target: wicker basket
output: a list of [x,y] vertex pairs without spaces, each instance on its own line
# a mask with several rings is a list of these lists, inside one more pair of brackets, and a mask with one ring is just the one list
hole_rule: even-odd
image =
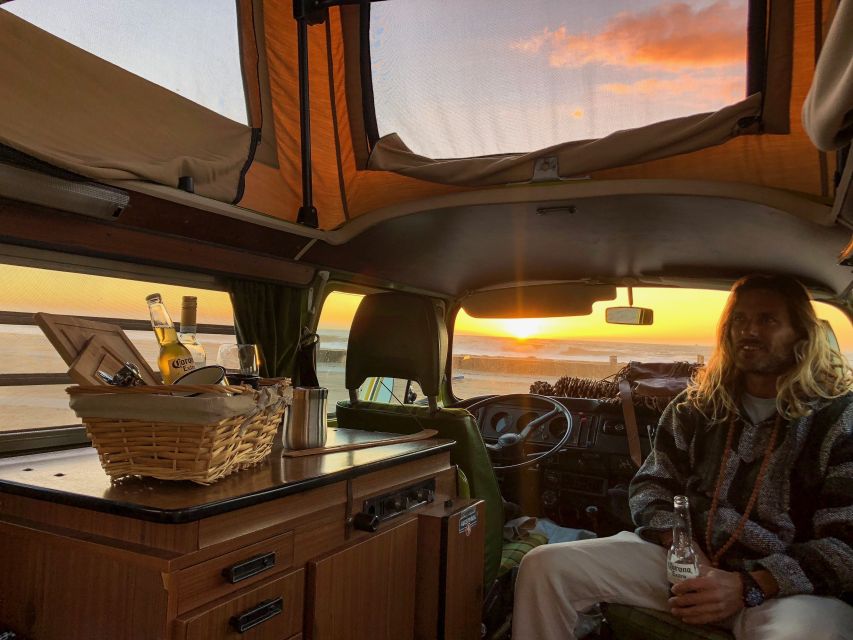
[[180,422],[109,418],[81,415],[87,434],[97,451],[103,468],[111,478],[138,475],[168,480],[188,480],[202,484],[209,484],[235,471],[254,465],[269,455],[278,426],[282,422],[288,404],[287,383],[279,383],[256,391],[246,386],[199,385],[170,385],[130,387],[78,386],[65,389],[72,398],[89,395],[115,399],[115,395],[140,394],[151,396],[186,396],[192,393],[204,394],[204,398],[181,398],[181,402],[192,407],[193,401],[253,393],[255,402],[250,405],[252,409],[211,424],[191,418]]

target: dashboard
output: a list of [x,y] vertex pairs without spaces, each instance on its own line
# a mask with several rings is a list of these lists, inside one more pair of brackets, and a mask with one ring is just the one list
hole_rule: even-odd
[[[572,417],[572,433],[562,451],[573,453],[592,452],[628,458],[626,430],[621,405],[609,401],[575,398],[553,398],[568,409]],[[485,442],[494,442],[505,433],[520,433],[530,422],[551,411],[551,405],[524,400],[511,402],[490,404],[475,412]],[[568,425],[564,416],[557,415],[535,429],[527,441],[530,445],[539,445],[538,450],[546,450],[556,445],[565,435]],[[658,420],[653,416],[643,421],[644,414],[638,413],[641,441],[645,440],[644,453],[648,453],[648,429],[653,429]],[[613,470],[624,469],[624,464],[616,463]]]
[[[627,503],[627,487],[636,470],[629,456],[625,423],[621,406],[618,402],[579,398],[553,398],[569,410],[572,420],[572,430],[568,441],[558,453],[538,464],[528,467],[526,471],[497,473],[504,499],[523,505],[527,516],[533,509],[563,526],[592,529],[603,536],[632,526]],[[552,410],[551,406],[532,397],[522,397],[483,406],[475,412],[485,442],[494,443],[505,433],[520,433],[530,422]],[[526,441],[523,452],[499,452],[493,459],[496,465],[520,462],[519,455],[532,456],[549,450],[556,446],[565,434],[568,426],[564,416],[558,414],[536,428]],[[658,417],[650,412],[637,411],[642,453],[646,456],[651,448],[651,439]],[[539,503],[531,509],[529,496],[532,492]]]

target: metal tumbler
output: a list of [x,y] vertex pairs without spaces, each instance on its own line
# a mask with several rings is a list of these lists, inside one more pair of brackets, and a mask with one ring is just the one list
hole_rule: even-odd
[[292,450],[324,447],[327,437],[327,405],[328,389],[320,387],[294,387],[293,392],[293,400],[288,412],[285,433],[285,447]]

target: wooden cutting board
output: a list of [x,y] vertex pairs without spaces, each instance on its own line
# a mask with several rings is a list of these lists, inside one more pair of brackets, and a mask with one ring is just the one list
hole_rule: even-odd
[[161,384],[148,367],[143,368],[137,360],[134,346],[120,336],[113,334],[94,335],[72,363],[68,373],[74,382],[81,384],[107,384],[97,374],[98,369],[112,376],[127,362],[136,364],[146,384]]
[[372,432],[339,428],[330,428],[328,432],[328,438],[326,446],[317,448],[297,450],[282,450],[283,457],[298,457],[331,453],[417,441],[435,437],[438,432],[433,429],[425,429],[413,434],[396,434],[381,432]]
[[[160,384],[160,376],[155,373],[119,326],[68,316],[42,313],[38,313],[34,315],[36,322],[67,365],[73,365],[93,337],[108,337],[105,346],[109,348],[111,357],[124,357],[124,361],[135,363],[148,384]],[[86,360],[77,370],[82,372],[89,368],[89,364],[97,352],[93,350]],[[101,383],[102,381],[92,382],[86,377],[87,383]],[[115,371],[106,371],[111,374]]]

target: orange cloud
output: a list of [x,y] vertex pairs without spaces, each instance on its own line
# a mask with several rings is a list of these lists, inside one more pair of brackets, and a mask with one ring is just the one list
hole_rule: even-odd
[[618,95],[629,95],[653,97],[663,100],[678,98],[686,99],[697,109],[716,109],[723,104],[732,104],[744,99],[744,77],[735,75],[716,77],[698,77],[684,74],[674,78],[647,78],[631,83],[611,83],[598,85],[597,90]]
[[575,68],[594,63],[626,67],[641,67],[673,71],[714,68],[746,63],[746,11],[743,3],[729,0],[717,0],[704,8],[696,9],[684,2],[667,2],[644,12],[637,13],[621,12],[612,17],[598,33],[571,34],[564,25],[555,30],[546,29],[528,38],[510,44],[513,49],[529,54],[536,54],[544,49],[548,54],[549,66]]

